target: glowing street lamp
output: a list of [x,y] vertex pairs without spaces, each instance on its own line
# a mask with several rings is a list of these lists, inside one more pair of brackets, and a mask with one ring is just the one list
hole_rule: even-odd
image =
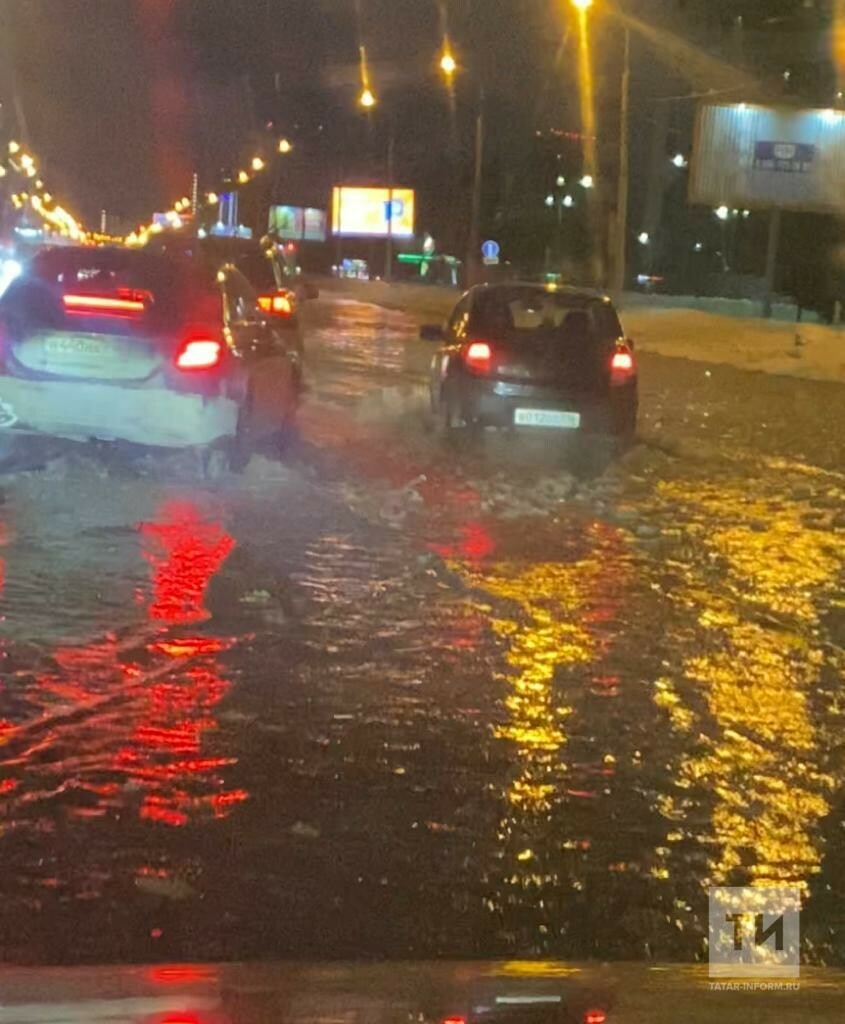
[[442,72],[448,77],[454,75],[457,70],[457,63],[455,57],[447,47],[444,51],[441,57],[439,66]]
[[372,109],[376,103],[376,99],[372,91],[368,86],[364,86],[359,96],[359,105],[365,109]]
[[570,0],[573,6],[580,11],[586,11],[592,7],[594,0]]
[[282,138],[278,144],[278,153],[285,155],[290,153],[293,147],[289,140],[286,138]]
[[594,187],[594,177],[590,174],[585,174],[580,180],[580,185],[585,189],[590,189]]
[[255,156],[251,163],[252,168],[256,173],[262,171],[265,165],[264,161],[261,157]]

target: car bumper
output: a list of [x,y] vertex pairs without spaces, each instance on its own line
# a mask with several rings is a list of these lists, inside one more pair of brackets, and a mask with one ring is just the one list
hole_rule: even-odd
[[[463,411],[465,418],[482,426],[511,427],[515,426],[515,414],[518,409],[577,413],[580,417],[579,431],[590,433],[614,433],[620,410],[637,404],[636,389],[629,386],[614,388],[602,395],[584,394],[565,395],[556,389],[497,381],[493,382],[474,382],[463,390]],[[567,428],[552,428],[528,426],[520,429],[531,431],[555,429],[565,432]]]
[[103,383],[52,381],[36,381],[0,376],[0,430],[40,434],[82,441],[94,439],[115,440],[154,447],[182,447],[207,445],[234,435],[237,429],[238,407],[232,399],[219,396],[210,397],[160,388],[125,388]]

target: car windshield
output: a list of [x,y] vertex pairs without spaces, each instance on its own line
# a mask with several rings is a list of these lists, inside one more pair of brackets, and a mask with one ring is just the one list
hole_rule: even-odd
[[322,1024],[578,1024],[842,1021],[845,995],[845,0],[0,0],[0,1024],[125,1021],[135,1024],[235,1024],[251,1019]]
[[256,290],[273,293],[279,286],[275,258],[273,253],[262,249],[258,246],[217,246],[212,243],[200,247],[201,256],[211,265],[218,265],[224,263],[231,263],[243,274]]

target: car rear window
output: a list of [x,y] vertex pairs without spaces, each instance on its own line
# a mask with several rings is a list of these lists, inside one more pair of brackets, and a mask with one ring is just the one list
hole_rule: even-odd
[[615,312],[609,303],[574,292],[557,292],[541,288],[521,288],[509,290],[501,289],[492,290],[481,297],[477,309],[476,329],[494,335],[506,336],[513,341],[572,333],[603,340],[621,335],[621,327]]
[[164,328],[192,319],[216,319],[219,296],[190,261],[177,259],[163,253],[90,247],[76,248],[67,247],[40,251],[31,261],[27,274],[14,282],[0,301],[0,311],[4,324],[16,324],[19,330],[32,329],[39,324],[55,322],[62,312],[62,298],[70,295],[106,297],[136,297],[145,304],[141,315],[133,319],[151,327]]
[[149,292],[157,304],[173,301],[177,294],[191,283],[191,275],[188,268],[165,256],[134,251],[87,248],[83,249],[48,250],[38,254],[31,263],[29,275],[65,293],[76,290],[91,293],[111,293],[126,289]]

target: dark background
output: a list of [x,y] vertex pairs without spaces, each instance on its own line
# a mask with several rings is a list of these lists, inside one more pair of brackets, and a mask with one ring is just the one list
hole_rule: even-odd
[[[487,122],[482,229],[503,241],[515,262],[534,263],[558,243],[556,217],[542,202],[560,171],[570,180],[582,173],[574,11],[565,0],[8,0],[2,12],[2,89],[6,132],[20,132],[38,156],[47,185],[89,225],[97,224],[101,209],[137,224],[190,192],[191,174],[198,171],[202,189],[217,189],[224,176],[286,135],[296,149],[242,193],[242,220],[260,228],[270,201],[326,206],[331,185],[339,179],[384,180],[389,130],[396,136],[396,183],[418,188],[418,232],[430,231],[443,249],[461,252],[467,229],[474,118],[483,89]],[[687,207],[685,174],[673,174],[667,158],[674,152],[689,152],[695,105],[703,95],[738,99],[736,68],[769,97],[830,104],[837,88],[830,48],[831,0],[632,0],[621,7],[646,27],[633,33],[631,267],[644,259],[634,242],[659,194],[658,214],[673,229],[647,259],[675,266],[690,264],[693,240],[702,239],[707,270],[731,261],[753,273],[762,259],[765,233],[754,217],[726,240],[710,212]],[[602,201],[609,213],[615,197],[622,23],[598,0],[590,15],[595,80]],[[451,100],[435,65],[443,36],[444,16],[462,69]],[[365,43],[378,105],[370,116],[357,110],[359,43]],[[566,244],[576,257],[584,242],[586,221],[576,213],[566,224]]]

